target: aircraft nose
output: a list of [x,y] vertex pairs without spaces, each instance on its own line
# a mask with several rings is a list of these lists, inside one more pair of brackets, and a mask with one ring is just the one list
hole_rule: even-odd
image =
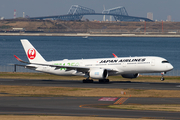
[[174,69],[173,68],[173,67],[170,63],[168,66],[169,71],[170,70]]

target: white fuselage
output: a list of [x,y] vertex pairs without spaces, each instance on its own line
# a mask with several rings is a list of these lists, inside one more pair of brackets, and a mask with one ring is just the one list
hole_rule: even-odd
[[[67,59],[59,61],[54,61],[42,63],[44,64],[59,65],[70,66],[87,67],[91,69],[96,69],[94,68],[101,69],[108,69],[113,70],[113,72],[109,72],[108,75],[120,75],[125,74],[144,73],[156,73],[165,72],[169,71],[173,69],[173,67],[166,59],[159,57],[145,56],[141,56],[143,57],[130,57],[112,58],[108,58],[90,59],[85,59],[71,60],[67,60]],[[47,66],[36,65],[37,67],[35,70],[48,73],[59,75],[78,75],[83,76],[87,73],[81,72],[76,71],[78,70],[67,70],[66,68],[62,68],[56,69],[55,67]],[[31,64],[28,66],[36,66],[32,64]]]

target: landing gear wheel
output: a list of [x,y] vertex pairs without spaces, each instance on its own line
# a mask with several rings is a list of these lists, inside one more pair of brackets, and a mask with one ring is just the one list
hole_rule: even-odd
[[109,83],[109,79],[105,79],[105,82]]
[[99,79],[99,83],[109,83],[109,79]]
[[81,82],[86,83],[93,83],[93,80],[91,79],[83,79],[83,81]]
[[164,75],[166,73],[162,72],[161,71],[162,78],[161,76],[161,81],[164,81],[165,80]]
[[162,77],[161,80],[162,81],[166,80]]

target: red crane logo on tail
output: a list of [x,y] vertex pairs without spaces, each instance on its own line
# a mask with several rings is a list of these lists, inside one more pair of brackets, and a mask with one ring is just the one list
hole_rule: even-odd
[[27,54],[28,58],[32,60],[36,57],[36,50],[34,48],[30,48],[29,50],[28,48]]

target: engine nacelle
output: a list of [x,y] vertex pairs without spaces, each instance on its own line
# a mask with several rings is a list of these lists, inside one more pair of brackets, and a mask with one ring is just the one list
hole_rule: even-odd
[[137,73],[135,74],[122,74],[121,76],[124,78],[130,78],[131,79],[136,78],[140,75]]
[[108,73],[106,69],[91,69],[89,74],[89,78],[90,77],[94,79],[106,79],[108,77]]

